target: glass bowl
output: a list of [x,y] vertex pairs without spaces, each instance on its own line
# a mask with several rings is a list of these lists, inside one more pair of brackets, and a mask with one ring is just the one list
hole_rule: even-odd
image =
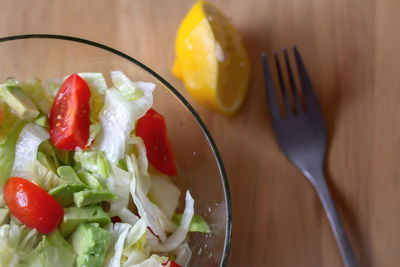
[[[201,215],[208,223],[211,230],[210,234],[191,233],[189,244],[193,253],[189,266],[226,266],[230,249],[232,209],[229,187],[222,161],[216,146],[209,132],[199,116],[185,98],[172,86],[155,72],[135,59],[115,49],[87,40],[66,36],[38,34],[31,34],[0,38],[0,83],[10,76],[22,81],[35,76],[43,80],[55,78],[61,78],[68,74],[79,72],[102,72],[109,81],[109,71],[114,70],[120,70],[133,80],[151,81],[157,84],[154,94],[154,108],[165,116],[170,137],[176,156],[179,169],[179,175],[172,178],[177,186],[183,191],[189,189],[195,201],[195,212]],[[182,207],[184,199],[181,195]]]

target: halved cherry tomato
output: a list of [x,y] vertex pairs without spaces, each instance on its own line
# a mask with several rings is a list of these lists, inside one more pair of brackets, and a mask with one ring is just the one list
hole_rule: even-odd
[[45,234],[52,232],[63,217],[64,211],[54,198],[41,188],[33,183],[25,179],[17,177],[12,177],[7,180],[4,189],[4,196],[5,202],[12,214],[21,222],[31,228],[35,228],[39,232]]
[[91,95],[90,89],[85,81],[78,74],[73,74],[67,78],[61,86],[56,96],[52,106],[49,122],[50,130],[50,137],[53,144],[57,147],[63,150],[75,150],[76,146],[85,149],[89,138],[90,114],[90,107],[89,103]]
[[135,131],[136,135],[142,138],[146,147],[147,155],[149,162],[159,171],[165,174],[170,175],[177,175],[177,170],[174,153],[168,135],[164,117],[151,108],[143,117],[138,120]]

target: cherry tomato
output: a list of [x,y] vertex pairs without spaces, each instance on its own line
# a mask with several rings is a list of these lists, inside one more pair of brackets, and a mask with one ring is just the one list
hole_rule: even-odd
[[85,149],[89,138],[90,114],[90,107],[89,103],[91,95],[90,89],[85,81],[78,74],[73,74],[67,78],[61,86],[56,96],[51,109],[49,122],[50,130],[50,137],[53,144],[57,147],[63,150],[75,150],[76,146]]
[[21,222],[31,228],[35,228],[39,232],[45,234],[52,232],[57,226],[64,215],[64,211],[54,198],[41,188],[33,183],[25,179],[17,177],[12,177],[7,180],[4,189],[4,196],[5,202],[12,214]]
[[143,117],[138,120],[135,131],[136,135],[142,138],[146,147],[147,155],[149,162],[159,171],[165,174],[170,175],[177,175],[177,170],[174,153],[168,135],[164,117],[151,108]]

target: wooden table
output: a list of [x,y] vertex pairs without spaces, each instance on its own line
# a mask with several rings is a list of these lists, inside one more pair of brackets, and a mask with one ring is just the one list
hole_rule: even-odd
[[[300,48],[320,99],[329,134],[329,149],[326,167],[330,186],[352,243],[362,266],[398,266],[400,261],[400,115],[400,51],[400,2],[395,0],[338,0],[334,1],[322,0],[222,0],[214,2],[232,21],[242,36],[251,59],[252,79],[250,91],[243,107],[237,115],[229,118],[205,110],[189,99],[207,124],[221,152],[229,178],[233,202],[233,240],[229,266],[341,266],[340,255],[323,210],[312,187],[281,153],[274,138],[266,108],[260,57],[261,52],[295,43]],[[179,23],[194,1],[123,0],[119,1],[94,0],[78,1],[16,1],[2,0],[0,6],[0,36],[27,33],[55,33],[82,37],[103,43],[130,54],[154,69],[173,84],[187,97],[182,83],[173,77],[170,70],[174,59],[174,39]]]

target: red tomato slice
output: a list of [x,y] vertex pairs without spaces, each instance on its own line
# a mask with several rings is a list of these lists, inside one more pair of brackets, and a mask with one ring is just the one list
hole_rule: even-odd
[[174,153],[168,135],[164,117],[151,108],[143,117],[138,120],[135,131],[136,135],[142,138],[146,147],[147,155],[149,162],[159,171],[165,174],[170,175],[177,175],[177,170]]
[[25,179],[17,177],[12,177],[7,180],[4,189],[4,196],[5,202],[12,214],[20,221],[29,227],[37,229],[38,232],[45,234],[52,232],[59,223],[62,218],[63,218],[64,212],[63,208],[58,204],[56,200],[40,187]]
[[52,106],[49,122],[50,130],[50,137],[53,144],[57,147],[63,150],[75,150],[76,146],[85,149],[89,138],[90,114],[90,107],[89,103],[91,95],[90,89],[85,81],[78,74],[73,74],[67,78],[61,86],[56,96]]

